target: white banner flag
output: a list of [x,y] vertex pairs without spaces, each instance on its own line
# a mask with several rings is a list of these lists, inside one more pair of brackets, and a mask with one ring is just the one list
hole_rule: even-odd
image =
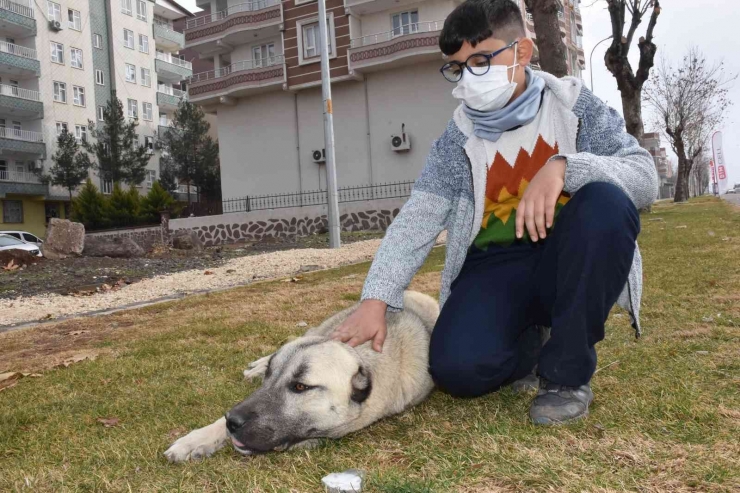
[[728,182],[727,169],[722,144],[722,135],[721,131],[716,131],[712,137],[712,143],[714,159],[716,177],[718,185],[718,192],[721,196],[729,187]]

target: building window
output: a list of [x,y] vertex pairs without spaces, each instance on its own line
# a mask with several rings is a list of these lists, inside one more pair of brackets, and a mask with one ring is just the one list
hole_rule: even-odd
[[121,12],[127,15],[132,15],[132,0],[121,0]]
[[113,189],[113,182],[109,180],[107,181],[101,181],[101,190],[103,194],[111,194]]
[[571,43],[575,44],[577,40],[577,29],[575,13],[572,10],[570,16],[571,39]]
[[23,202],[20,200],[3,200],[3,223],[23,223]]
[[139,51],[145,53],[149,53],[149,51],[148,36],[140,34],[139,35]]
[[[146,187],[151,188],[156,180],[156,171],[154,170],[146,170]],[[145,137],[145,139],[151,139],[151,137]]]
[[98,121],[104,121],[104,110],[105,110],[104,106],[98,106],[97,109],[97,117]]
[[82,141],[87,141],[87,126],[81,125],[75,125],[75,136],[77,140]]
[[95,81],[97,85],[105,85],[104,82],[104,74],[102,70],[96,69],[95,72]]
[[137,83],[136,82],[136,67],[133,65],[129,64],[125,64],[126,69],[125,76],[127,82]]
[[141,83],[142,85],[147,87],[151,87],[151,78],[150,69],[144,68],[142,66],[141,71]]
[[124,45],[125,47],[130,49],[134,49],[134,35],[133,31],[126,29],[123,30],[124,36]]
[[146,2],[143,0],[137,0],[137,17],[139,20],[146,21],[147,19],[147,9]]
[[94,47],[98,49],[102,49],[102,36],[99,34],[94,34],[94,38],[93,43],[94,43]]
[[[317,20],[300,25],[302,33],[302,35],[299,39],[302,43],[302,48],[299,52],[300,58],[300,62],[316,61],[320,58],[319,26]],[[327,23],[327,27],[329,31],[328,36],[328,50],[330,58],[334,55],[333,50],[333,41],[334,27],[333,16],[330,15]]]
[[[145,146],[148,150],[153,151],[154,149],[154,137],[150,136],[145,136]],[[156,176],[155,174],[155,178],[156,180]]]
[[153,104],[144,102],[143,104],[142,102],[142,111],[143,115],[142,116],[144,120],[151,121],[153,120],[153,114],[152,105]]
[[275,63],[275,47],[274,43],[264,44],[266,45],[257,46],[253,47],[253,67],[260,67],[272,65]]
[[79,86],[73,86],[73,104],[79,106],[85,106],[85,97],[84,88]]
[[82,50],[75,48],[70,48],[70,53],[71,57],[70,58],[71,66],[79,69],[83,69],[83,57]]
[[81,15],[79,11],[71,9],[68,9],[68,27],[74,30],[81,31]]
[[138,119],[138,103],[137,101],[132,99],[128,99],[127,101],[128,105],[128,117],[136,119]]
[[56,21],[61,22],[62,18],[61,17],[61,5],[57,3],[47,0],[47,12],[50,19]]
[[67,103],[66,84],[67,83],[54,81],[53,86],[53,98],[55,102]]
[[51,60],[55,63],[64,64],[64,48],[62,44],[54,42],[51,42],[50,47],[51,45]]
[[59,135],[64,131],[68,131],[68,124],[65,122],[56,122],[56,134]]
[[392,30],[393,36],[405,35],[418,32],[418,11],[412,11],[402,12],[392,15]]

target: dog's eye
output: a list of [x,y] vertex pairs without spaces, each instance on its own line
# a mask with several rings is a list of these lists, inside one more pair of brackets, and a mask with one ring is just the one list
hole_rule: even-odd
[[308,390],[308,386],[305,385],[301,383],[294,383],[292,386],[292,390],[299,393]]

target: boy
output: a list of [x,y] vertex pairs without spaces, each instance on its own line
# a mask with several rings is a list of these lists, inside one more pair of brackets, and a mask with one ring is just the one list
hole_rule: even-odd
[[[540,388],[530,408],[530,418],[537,424],[559,424],[587,416],[593,396],[589,383],[596,367],[595,344],[604,338],[604,324],[615,302],[629,311],[635,332],[640,335],[641,259],[636,241],[640,228],[638,210],[654,202],[658,192],[657,174],[651,156],[624,130],[622,118],[585,88],[579,78],[560,78],[528,68],[535,45],[526,37],[520,10],[512,0],[468,0],[454,9],[446,20],[438,43],[447,60],[440,75],[456,84],[452,94],[461,101],[445,131],[434,144],[410,198],[387,231],[366,279],[360,307],[332,336],[354,347],[372,339],[375,351],[382,351],[386,310],[402,310],[402,293],[426,258],[440,231],[447,230],[447,248],[440,293],[441,312],[430,342],[429,369],[437,387],[457,397],[478,397],[527,377],[536,368]],[[537,325],[551,328],[549,339],[543,345]]]

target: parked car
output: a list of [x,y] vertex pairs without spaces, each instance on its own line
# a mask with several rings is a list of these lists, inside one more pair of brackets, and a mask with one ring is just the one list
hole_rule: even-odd
[[737,189],[730,189],[726,191],[726,194],[734,194],[738,193]]
[[0,234],[5,234],[13,237],[25,243],[30,243],[39,246],[43,245],[43,240],[32,234],[25,231],[1,231]]
[[24,250],[28,252],[32,255],[39,257],[43,256],[38,246],[34,244],[29,243],[25,243],[19,240],[12,236],[5,234],[0,234],[0,251],[13,250]]

